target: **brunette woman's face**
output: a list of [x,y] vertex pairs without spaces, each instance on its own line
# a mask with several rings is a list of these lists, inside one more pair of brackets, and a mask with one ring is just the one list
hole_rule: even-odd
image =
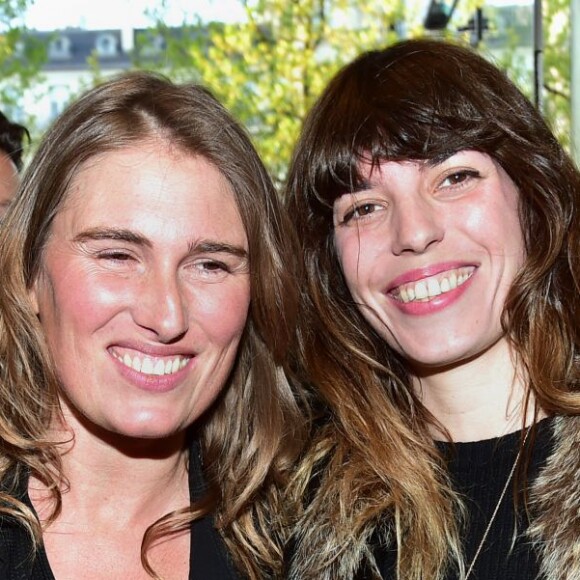
[[385,162],[375,169],[367,168],[367,183],[362,190],[342,195],[334,203],[334,232],[337,251],[350,292],[371,325],[394,349],[406,357],[414,367],[427,368],[451,365],[478,355],[502,338],[501,317],[508,292],[526,257],[518,210],[519,193],[508,175],[491,157],[475,151],[462,151],[440,163],[414,162]]
[[74,178],[63,207],[54,220],[31,296],[50,347],[62,385],[61,400],[68,425],[134,438],[160,438],[180,433],[207,409],[228,380],[247,318],[250,298],[248,241],[232,190],[220,172],[205,159],[171,149],[164,143],[152,142],[100,155],[84,165]]

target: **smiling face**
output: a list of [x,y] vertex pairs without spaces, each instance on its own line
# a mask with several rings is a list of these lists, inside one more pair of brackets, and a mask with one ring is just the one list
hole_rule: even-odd
[[1,219],[12,201],[18,186],[18,173],[15,165],[7,154],[0,150],[0,219]]
[[339,258],[350,292],[371,325],[394,349],[404,355],[415,369],[438,368],[457,363],[478,355],[502,338],[501,317],[507,293],[526,256],[518,212],[518,191],[509,177],[489,156],[475,151],[461,151],[439,164],[420,162],[385,162],[373,171],[368,170],[368,182],[362,191],[342,195],[334,203],[335,241]]
[[158,141],[100,155],[86,163],[74,178],[63,207],[54,220],[42,259],[42,267],[31,294],[57,368],[62,387],[61,400],[67,422],[74,428],[76,423],[117,435],[141,438],[159,438],[183,431],[209,407],[225,384],[235,360],[238,344],[246,323],[250,298],[248,243],[232,190],[219,171],[206,160],[169,148],[166,143]]

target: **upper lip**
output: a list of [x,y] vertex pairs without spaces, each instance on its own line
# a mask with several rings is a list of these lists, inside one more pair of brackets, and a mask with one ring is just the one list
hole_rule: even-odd
[[186,348],[183,346],[168,344],[169,345],[161,344],[151,344],[135,341],[125,340],[110,344],[108,348],[118,348],[134,350],[144,355],[148,355],[152,357],[169,357],[174,356],[193,357],[197,354],[195,350],[190,348]]
[[454,262],[447,262],[439,263],[407,271],[393,279],[387,286],[387,292],[390,292],[402,285],[410,283],[448,271],[469,266],[477,267],[477,264],[466,262],[452,261]]

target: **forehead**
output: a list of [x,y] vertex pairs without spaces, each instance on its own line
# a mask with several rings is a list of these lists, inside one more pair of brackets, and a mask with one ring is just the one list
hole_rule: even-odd
[[163,142],[155,141],[101,154],[84,163],[74,176],[68,188],[62,208],[55,218],[53,228],[66,229],[71,235],[81,229],[91,227],[116,227],[134,230],[145,236],[172,238],[185,237],[189,240],[198,234],[207,237],[231,238],[232,243],[245,243],[245,232],[232,188],[219,170],[205,158],[174,148]]

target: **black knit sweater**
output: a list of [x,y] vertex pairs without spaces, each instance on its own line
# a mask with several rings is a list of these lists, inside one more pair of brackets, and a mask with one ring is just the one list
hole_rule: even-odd
[[[501,437],[482,441],[452,444],[437,442],[438,447],[448,459],[449,472],[455,488],[463,497],[468,513],[468,520],[465,524],[463,545],[466,568],[470,567],[517,457],[522,435],[520,431]],[[517,472],[508,487],[468,580],[535,580],[539,572],[539,564],[535,553],[525,534],[528,524],[528,515],[526,511],[522,482],[522,472]],[[531,454],[522,453],[522,461],[527,469],[526,480],[528,484],[536,477],[551,451],[552,445],[551,419],[546,419],[538,423],[536,437],[526,441],[526,449],[531,448]],[[376,555],[383,579],[394,579],[396,553],[380,548]],[[457,580],[457,571],[450,571],[446,580]],[[518,496],[515,502],[514,485],[518,485]]]

